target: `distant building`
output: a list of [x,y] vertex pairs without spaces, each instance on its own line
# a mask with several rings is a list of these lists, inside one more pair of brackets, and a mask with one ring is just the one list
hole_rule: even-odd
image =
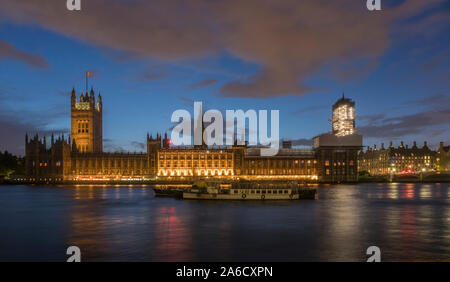
[[450,169],[450,146],[444,146],[444,142],[440,142],[440,146],[437,152],[436,157],[436,169],[439,171],[449,171]]
[[119,181],[160,180],[194,179],[211,177],[228,179],[275,180],[296,180],[307,182],[336,182],[357,180],[357,152],[362,146],[362,136],[355,134],[354,111],[354,102],[343,97],[333,105],[333,133],[324,134],[314,139],[314,148],[306,149],[292,148],[292,141],[284,141],[277,155],[268,157],[261,155],[261,148],[236,145],[219,148],[208,148],[205,144],[189,147],[172,147],[166,133],[163,138],[159,133],[154,137],[147,134],[147,152],[135,153],[116,152],[112,153],[103,152],[102,143],[102,99],[99,93],[96,101],[93,89],[88,93],[82,93],[78,101],[75,89],[71,94],[71,134],[67,139],[63,135],[55,139],[52,134],[51,142],[47,145],[46,137],[40,138],[36,135],[31,138],[25,137],[26,149],[25,167],[27,179],[35,182],[60,181]]
[[333,135],[340,137],[355,134],[355,102],[347,98],[346,99],[343,92],[342,98],[335,103],[332,108],[332,121]]
[[318,136],[313,139],[318,163],[318,169],[319,181],[326,182],[342,182],[357,181],[358,175],[358,152],[362,147],[362,135],[356,134],[355,123],[355,102],[350,99],[345,98],[343,93],[342,97],[332,106],[332,133],[323,134]]
[[379,149],[375,144],[373,148],[368,147],[366,151],[361,151],[359,155],[359,171],[366,171],[372,175],[400,174],[409,173],[418,173],[431,171],[435,169],[436,152],[431,150],[425,141],[422,148],[417,147],[415,140],[412,147],[405,146],[402,140],[401,145],[396,148],[394,148],[391,141],[389,147],[385,148],[383,142]]

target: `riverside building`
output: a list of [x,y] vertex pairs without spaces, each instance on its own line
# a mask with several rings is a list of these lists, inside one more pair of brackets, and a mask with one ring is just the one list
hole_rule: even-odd
[[67,138],[63,135],[56,138],[52,135],[49,143],[45,137],[41,138],[37,135],[25,137],[26,149],[26,177],[29,182],[104,182],[113,181],[117,182],[138,181],[191,181],[207,178],[214,178],[228,180],[297,180],[303,182],[349,182],[357,180],[358,152],[362,145],[362,136],[355,133],[355,103],[348,98],[342,97],[333,105],[332,132],[315,137],[313,147],[305,149],[292,148],[292,143],[288,141],[283,142],[283,146],[275,156],[262,156],[261,151],[262,147],[256,147],[241,145],[208,148],[205,144],[199,146],[183,147],[172,146],[169,139],[158,134],[154,136],[147,134],[146,143],[146,152],[136,153],[112,152],[103,152],[102,141],[103,136],[102,117],[103,107],[100,93],[96,96],[93,89],[88,93],[82,92],[78,100],[74,88],[71,94],[71,133]]

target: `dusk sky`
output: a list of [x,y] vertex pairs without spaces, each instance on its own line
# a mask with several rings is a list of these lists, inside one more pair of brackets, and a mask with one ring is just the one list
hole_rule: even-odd
[[85,71],[93,71],[88,87],[102,94],[104,111],[103,116],[104,151],[143,151],[146,133],[168,132],[173,125],[170,121],[173,110],[184,109],[193,112],[193,101],[202,101],[205,109],[230,109],[280,109],[280,138],[294,140],[295,145],[310,145],[312,137],[330,130],[331,105],[343,95],[356,101],[357,129],[364,137],[364,145],[404,141],[410,145],[415,139],[421,146],[425,140],[435,149],[441,141],[450,144],[450,1],[440,0],[381,1],[382,11],[367,11],[366,0],[305,0],[186,0],[182,1],[116,0],[82,0],[82,11],[67,11],[65,0],[0,0],[0,149],[24,156],[24,135],[38,133],[49,136],[51,132],[68,134],[70,126],[70,92],[74,86],[78,94],[85,89]]

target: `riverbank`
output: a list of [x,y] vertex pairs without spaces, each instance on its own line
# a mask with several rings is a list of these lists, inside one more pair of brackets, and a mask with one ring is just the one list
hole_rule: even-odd
[[450,183],[450,173],[441,173],[439,174],[435,174],[425,175],[421,177],[420,175],[395,175],[391,177],[390,175],[378,176],[369,176],[359,177],[358,183],[388,183],[392,182],[407,183]]
[[[149,186],[162,185],[191,185],[199,181],[214,181],[219,182],[222,184],[231,184],[237,181],[222,179],[215,179],[212,178],[208,179],[201,179],[161,180],[137,180],[123,181],[119,180],[115,181],[111,180],[107,181],[100,181],[96,180],[90,181],[87,180],[83,181],[73,181],[69,180],[59,181],[32,181],[8,179],[0,179],[0,185],[31,185],[35,184],[42,185],[145,185]],[[450,174],[443,174],[439,175],[433,175],[421,178],[418,176],[394,176],[392,179],[387,176],[380,176],[360,177],[357,182],[341,182],[337,183],[325,182],[299,182],[299,184],[304,185],[333,184],[348,184],[371,183],[446,183],[450,183]],[[260,183],[281,183],[286,182],[286,180],[254,180]]]

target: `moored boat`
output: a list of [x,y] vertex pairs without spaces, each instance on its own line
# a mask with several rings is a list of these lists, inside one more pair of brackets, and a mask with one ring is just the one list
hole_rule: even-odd
[[177,187],[172,188],[168,187],[154,187],[153,190],[155,193],[155,197],[165,197],[182,198],[183,196],[183,190]]
[[183,199],[197,199],[220,200],[287,200],[310,199],[317,199],[317,189],[312,187],[300,187],[296,182],[276,184],[262,184],[249,182],[247,183],[238,183],[240,182],[232,184],[231,188],[223,188],[216,184],[209,184],[198,186],[195,185],[190,189],[182,193]]

